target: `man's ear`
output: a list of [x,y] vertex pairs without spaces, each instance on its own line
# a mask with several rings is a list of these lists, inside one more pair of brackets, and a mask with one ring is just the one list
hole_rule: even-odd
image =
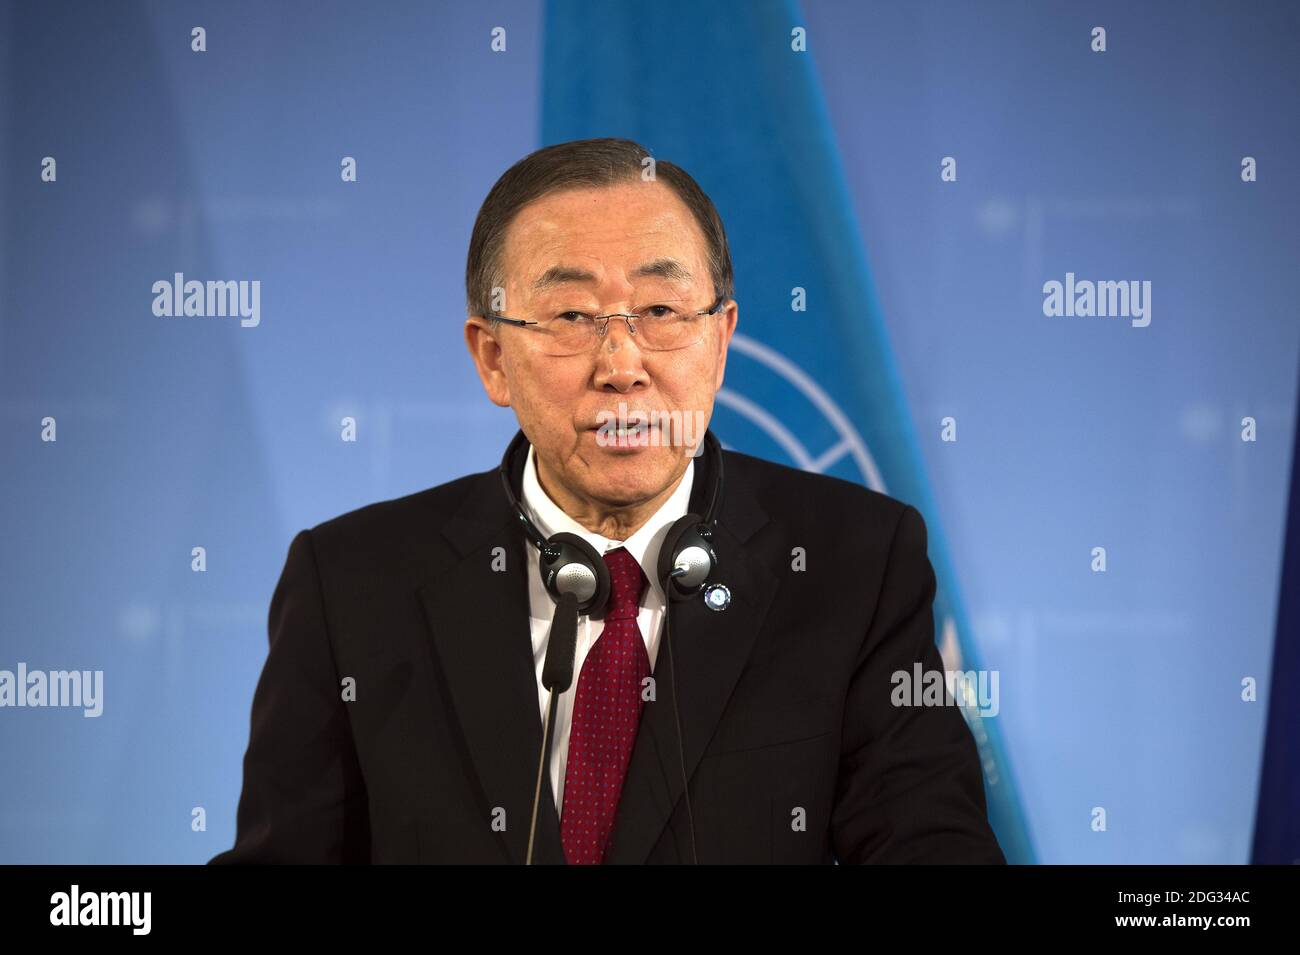
[[728,302],[724,310],[721,325],[718,346],[717,374],[715,384],[715,393],[720,390],[723,384],[728,347],[738,321],[738,304],[733,300]]
[[504,371],[502,348],[491,327],[490,320],[473,314],[467,318],[464,331],[466,343],[488,398],[496,405],[504,407],[511,405],[508,380]]

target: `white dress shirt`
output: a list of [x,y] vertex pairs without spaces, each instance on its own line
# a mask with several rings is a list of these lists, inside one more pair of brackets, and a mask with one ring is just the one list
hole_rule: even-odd
[[[694,474],[694,459],[690,461],[679,485],[657,512],[624,542],[590,532],[563,511],[542,488],[537,478],[534,449],[530,446],[522,481],[521,506],[545,538],[564,530],[582,537],[600,554],[623,546],[637,561],[648,580],[636,619],[643,637],[652,669],[656,660],[665,601],[663,589],[655,579],[660,546],[670,526],[688,512]],[[558,813],[563,808],[563,788],[572,713],[581,670],[589,650],[603,632],[604,620],[592,621],[585,615],[578,616],[574,678],[568,690],[559,696],[554,735],[554,745],[550,768],[552,789]],[[550,694],[541,683],[547,645],[556,601],[548,594],[539,574],[540,556],[535,546],[526,541],[528,569],[531,634],[540,710],[544,723]]]

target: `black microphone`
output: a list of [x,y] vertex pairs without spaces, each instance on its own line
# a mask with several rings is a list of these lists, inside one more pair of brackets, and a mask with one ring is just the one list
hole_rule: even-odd
[[554,613],[543,666],[542,685],[549,692],[547,712],[543,727],[543,739],[535,787],[526,860],[526,865],[531,865],[540,803],[543,775],[550,761],[559,698],[572,684],[576,653],[578,605],[576,596],[571,591],[560,594]]
[[572,683],[576,654],[578,607],[577,598],[571,591],[561,594],[554,613],[543,669],[542,684],[545,689],[564,693]]

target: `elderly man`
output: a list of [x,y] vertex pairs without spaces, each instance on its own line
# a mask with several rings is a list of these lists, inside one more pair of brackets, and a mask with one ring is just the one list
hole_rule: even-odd
[[213,862],[790,863],[873,862],[1005,862],[989,824],[976,748],[961,713],[950,705],[920,705],[896,691],[896,674],[943,669],[933,641],[933,577],[922,516],[911,506],[851,483],[723,450],[707,427],[738,317],[727,237],[712,202],[687,173],[624,139],[557,144],[528,155],[500,177],[479,211],[468,253],[466,342],[490,401],[513,409],[521,429],[497,468],[343,515],[295,536],[270,609],[270,652],[255,695],[235,846]]

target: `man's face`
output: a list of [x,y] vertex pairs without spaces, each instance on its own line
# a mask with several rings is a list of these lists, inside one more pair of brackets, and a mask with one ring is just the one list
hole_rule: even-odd
[[[617,414],[621,402],[632,412],[654,415],[675,412],[696,442],[701,439],[724,375],[726,352],[737,318],[736,303],[728,301],[716,316],[701,316],[704,335],[697,343],[669,351],[648,351],[622,318],[610,318],[604,335],[585,353],[563,356],[548,353],[546,336],[530,327],[500,325],[495,333],[481,316],[467,320],[466,338],[491,401],[513,407],[523,431],[537,450],[541,482],[553,498],[598,518],[610,509],[654,504],[668,495],[684,472],[692,452],[664,432],[632,446],[615,446],[596,430],[605,413]],[[543,197],[522,208],[507,231],[504,247],[505,300],[501,315],[540,322],[569,311],[598,315],[639,312],[665,300],[679,302],[689,311],[704,311],[717,300],[706,259],[705,239],[689,210],[668,185],[638,181],[610,187],[570,190]]]

